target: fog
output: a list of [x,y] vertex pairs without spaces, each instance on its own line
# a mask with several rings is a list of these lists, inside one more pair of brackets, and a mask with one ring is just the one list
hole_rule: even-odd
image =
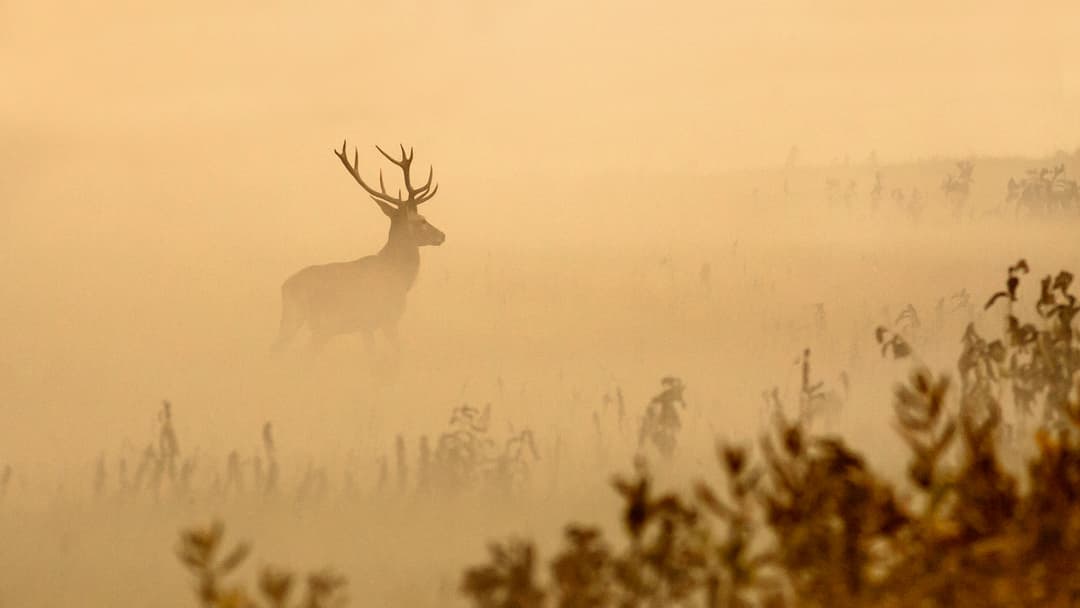
[[[608,476],[630,468],[636,435],[603,436],[617,389],[635,421],[668,374],[686,381],[688,406],[676,479],[711,470],[714,437],[753,438],[764,421],[761,393],[776,385],[788,396],[798,389],[796,358],[811,347],[817,376],[833,387],[849,376],[851,404],[827,424],[891,469],[898,467],[889,415],[890,387],[908,367],[880,359],[872,331],[912,303],[928,319],[936,302],[966,289],[973,301],[923,344],[926,361],[946,370],[966,322],[994,324],[979,311],[1012,262],[1026,256],[1047,273],[1076,263],[1073,224],[1017,223],[998,215],[1008,179],[1056,162],[1080,173],[1080,39],[1074,35],[1080,7],[1072,3],[794,2],[457,2],[159,3],[0,0],[0,464],[14,471],[1,510],[0,605],[69,605],[90,596],[92,603],[195,605],[172,551],[177,530],[220,516],[239,535],[295,568],[336,564],[361,605],[453,605],[459,570],[494,537],[512,531],[550,541],[568,518],[615,521]],[[332,494],[349,474],[370,494],[399,433],[409,442],[444,432],[454,407],[491,404],[495,437],[529,428],[538,443],[537,499],[508,505],[464,502],[446,550],[428,552],[454,515],[390,509],[376,496],[310,505],[249,500],[115,505],[92,496],[95,465],[102,458],[115,485],[121,459],[133,469],[145,445],[158,441],[161,401],[170,401],[182,454],[202,459],[197,477],[209,485],[231,451],[256,454],[263,423],[272,422],[288,489],[314,467],[328,472]],[[317,353],[303,343],[274,354],[283,280],[303,267],[373,255],[386,242],[389,223],[331,153],[345,139],[358,149],[360,171],[373,183],[382,168],[392,191],[400,179],[374,147],[414,146],[418,174],[432,164],[440,192],[419,210],[448,237],[442,246],[421,248],[419,274],[399,326],[400,355],[379,339],[372,357],[356,335],[338,337]],[[966,220],[952,219],[939,183],[964,158],[976,164]],[[876,171],[889,191],[921,189],[927,211],[915,222],[888,199],[869,207]],[[857,197],[842,203],[826,188],[829,178],[856,185]]]
[[[283,160],[349,134],[370,141],[408,140],[436,157],[447,171],[495,177],[526,172],[645,171],[715,171],[780,163],[790,145],[801,144],[808,159],[861,158],[873,148],[890,160],[941,154],[1041,154],[1075,141],[1079,132],[1080,73],[1070,60],[1080,49],[1070,29],[1078,8],[1062,1],[1035,5],[911,2],[872,7],[853,2],[677,3],[663,9],[650,2],[449,3],[436,0],[397,3],[323,2],[300,8],[279,3],[188,3],[168,8],[127,3],[9,2],[3,7],[2,67],[9,92],[0,103],[6,126],[25,137],[49,134],[68,140],[75,135],[160,138],[162,133],[199,132],[231,142],[256,132],[271,140],[259,147]],[[263,163],[267,178],[282,173]]]

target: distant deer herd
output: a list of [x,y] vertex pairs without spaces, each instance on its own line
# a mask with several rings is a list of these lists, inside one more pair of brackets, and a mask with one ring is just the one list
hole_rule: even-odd
[[[1065,178],[1066,167],[1062,163],[1049,168],[1029,169],[1022,179],[1010,178],[1002,201],[990,209],[982,209],[985,216],[1012,214],[1018,218],[1023,216],[1049,218],[1073,216],[1080,216],[1080,186],[1076,179]],[[971,160],[956,162],[956,171],[945,176],[940,186],[946,206],[955,220],[978,217],[978,211],[970,206],[975,165]],[[858,194],[856,180],[850,179],[845,186],[840,179],[829,177],[825,183],[825,198],[834,206],[842,202],[846,210],[853,211]],[[893,187],[890,196],[899,211],[914,220],[919,219],[925,207],[926,193],[913,187],[909,197],[903,189]],[[875,171],[873,188],[870,192],[870,212],[877,212],[884,195],[881,170]],[[787,179],[783,190],[786,198],[790,193]]]

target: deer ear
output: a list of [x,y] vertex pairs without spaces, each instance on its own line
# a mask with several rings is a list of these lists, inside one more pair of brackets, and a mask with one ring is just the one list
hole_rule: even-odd
[[378,205],[381,211],[388,217],[392,218],[397,215],[397,209],[391,205],[385,202],[375,198],[373,198],[374,202]]

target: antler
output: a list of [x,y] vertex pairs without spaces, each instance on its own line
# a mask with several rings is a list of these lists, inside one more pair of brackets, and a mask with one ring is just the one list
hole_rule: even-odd
[[352,162],[347,155],[347,141],[343,140],[343,145],[340,151],[335,149],[335,153],[358,184],[378,203],[391,205],[398,208],[405,206],[416,206],[431,199],[436,193],[438,189],[438,184],[432,185],[433,179],[433,167],[429,167],[429,175],[425,184],[419,187],[413,187],[410,171],[414,155],[412,147],[407,153],[403,145],[400,145],[401,153],[401,159],[396,159],[376,145],[376,149],[385,157],[402,170],[407,197],[402,198],[400,189],[396,197],[389,194],[386,190],[381,169],[379,175],[379,190],[375,190],[365,182],[360,175],[358,167],[358,152],[355,146]]

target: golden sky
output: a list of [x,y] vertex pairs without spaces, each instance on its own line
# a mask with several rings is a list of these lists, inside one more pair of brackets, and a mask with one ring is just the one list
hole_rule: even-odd
[[966,153],[1043,153],[1080,144],[1080,3],[794,1],[734,2],[705,1],[345,0],[302,3],[277,2],[0,0],[0,69],[6,83],[0,99],[0,125],[22,131],[95,135],[234,129],[292,137],[319,135],[331,143],[344,135],[378,142],[404,140],[432,150],[464,152],[473,171],[711,170],[782,163],[790,145],[799,143],[805,160],[862,159],[874,148],[883,159]]

